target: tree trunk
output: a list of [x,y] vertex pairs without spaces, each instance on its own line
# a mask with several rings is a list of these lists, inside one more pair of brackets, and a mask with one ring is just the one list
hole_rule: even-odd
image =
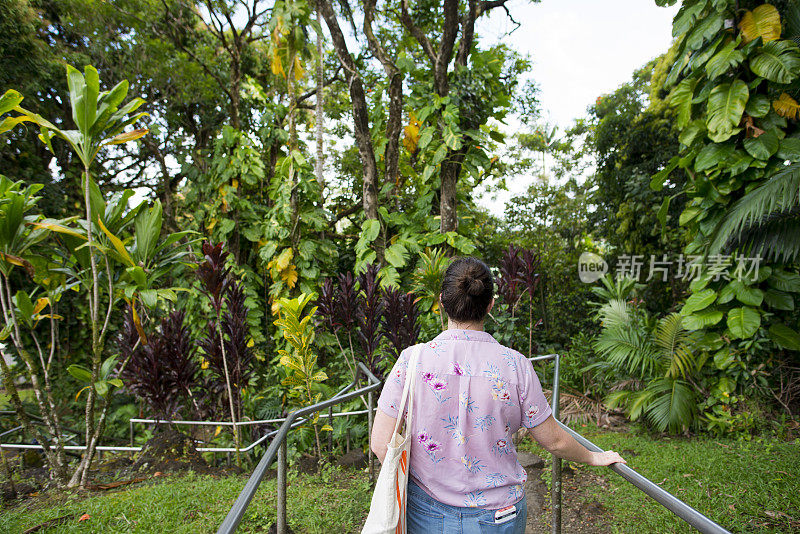
[[[325,180],[323,167],[324,157],[324,92],[323,65],[323,55],[324,51],[321,31],[317,36],[316,80],[315,111],[316,158],[315,161],[315,175],[320,188],[320,192],[323,208],[325,199]],[[317,22],[321,28],[323,23],[322,14],[320,8],[320,1],[317,0]]]
[[349,52],[335,13],[329,0],[319,0],[319,7],[330,32],[335,52],[344,69],[349,88],[353,111],[354,133],[363,167],[363,195],[362,199],[365,217],[369,219],[378,219],[378,212],[377,165],[370,133],[367,107],[363,84],[352,57]]
[[457,183],[466,149],[463,148],[458,151],[452,152],[449,158],[445,159],[441,166],[440,223],[440,229],[441,233],[453,231],[457,231],[458,224],[457,213]]

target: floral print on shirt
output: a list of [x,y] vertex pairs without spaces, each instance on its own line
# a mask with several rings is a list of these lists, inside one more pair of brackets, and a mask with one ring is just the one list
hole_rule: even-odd
[[[516,457],[516,451],[510,436],[520,427],[534,427],[550,416],[550,409],[532,365],[521,354],[499,344],[490,334],[480,331],[447,330],[428,343],[423,344],[415,376],[413,428],[406,430],[412,438],[410,460],[412,476],[430,496],[448,505],[495,509],[513,504],[523,497],[522,485],[527,478]],[[396,419],[411,350],[407,349],[402,352],[385,383],[377,405],[383,411]]]

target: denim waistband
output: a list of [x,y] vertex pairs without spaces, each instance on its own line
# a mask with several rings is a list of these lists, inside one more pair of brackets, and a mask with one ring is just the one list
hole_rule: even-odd
[[[413,499],[423,500],[432,507],[440,510],[448,516],[458,515],[467,517],[484,515],[488,512],[495,512],[497,508],[493,509],[470,507],[457,507],[443,503],[430,496],[423,488],[410,477],[408,478],[408,493],[410,498],[413,494]],[[517,505],[525,499],[523,495],[523,498],[512,504]]]

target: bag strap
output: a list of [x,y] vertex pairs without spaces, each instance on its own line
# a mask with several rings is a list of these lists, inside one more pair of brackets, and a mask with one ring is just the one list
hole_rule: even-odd
[[418,344],[412,348],[412,352],[410,356],[406,373],[405,381],[401,399],[398,409],[398,415],[392,437],[398,433],[403,412],[408,400],[408,414],[405,427],[407,430],[411,428],[411,420],[413,411],[414,397],[413,393],[414,389],[414,384],[416,380],[416,370],[417,364],[422,348],[423,344]]

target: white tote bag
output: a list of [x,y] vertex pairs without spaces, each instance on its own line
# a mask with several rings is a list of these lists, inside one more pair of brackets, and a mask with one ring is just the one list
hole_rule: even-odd
[[[377,480],[368,517],[361,534],[406,534],[406,509],[407,487],[411,440],[410,436],[413,412],[414,384],[416,380],[416,366],[423,344],[418,344],[412,350],[406,374],[406,378],[398,411],[397,422],[388,445],[388,449]],[[399,434],[399,428],[406,402],[408,400],[408,410],[405,422],[405,433]]]

